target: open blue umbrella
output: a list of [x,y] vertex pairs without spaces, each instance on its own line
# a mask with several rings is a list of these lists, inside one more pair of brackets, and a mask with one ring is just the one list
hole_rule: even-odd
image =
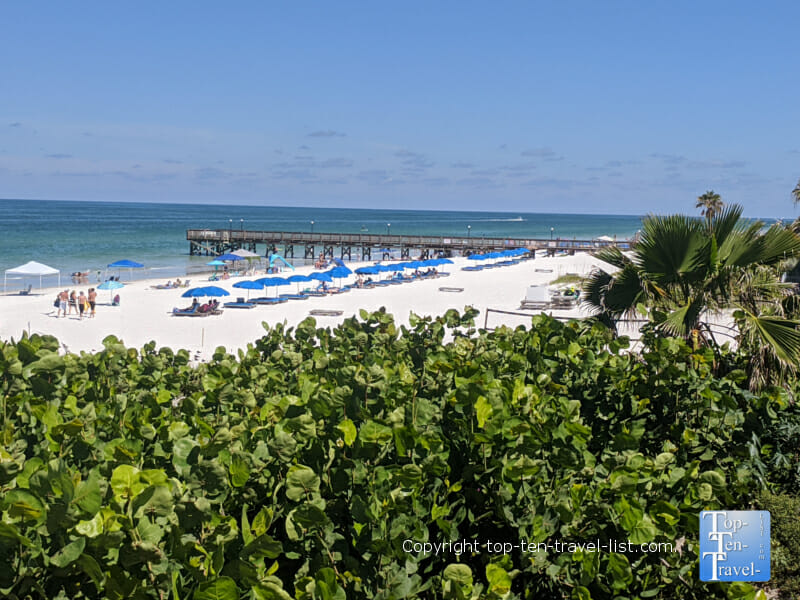
[[296,274],[289,277],[286,280],[291,283],[297,283],[297,291],[299,294],[299,284],[302,282],[309,282],[313,280],[310,277],[305,275]]
[[233,288],[244,289],[248,289],[247,298],[249,299],[250,290],[256,289],[259,290],[263,289],[264,285],[256,281],[245,280],[233,284]]
[[[272,287],[278,287],[289,283],[285,278],[279,277],[266,277],[255,280],[256,282],[262,284],[265,288]],[[277,288],[276,290],[276,297],[277,295]]]
[[[97,290],[110,290],[113,294],[113,290],[120,289],[124,287],[124,283],[109,280],[104,282],[97,286]],[[111,301],[111,294],[108,299]]]
[[375,264],[370,266],[357,268],[355,271],[358,274],[376,274],[380,271]]
[[230,296],[229,292],[222,288],[215,286],[206,286],[202,287],[192,288],[183,293],[182,297],[204,297],[206,296],[213,297]]
[[217,257],[216,256],[216,260],[227,261],[238,261],[245,260],[244,258],[235,254],[226,253]]
[[484,255],[480,254],[473,254],[469,256],[468,255],[467,260],[483,260],[485,259]]
[[323,272],[319,273],[312,273],[309,278],[314,280],[328,282],[333,282],[333,278],[329,272]]
[[226,264],[222,261],[217,259],[215,259],[205,264],[212,266],[223,266]]
[[343,266],[339,266],[334,268],[327,271],[328,274],[335,278],[344,278],[348,276],[353,274],[353,271],[347,267]]

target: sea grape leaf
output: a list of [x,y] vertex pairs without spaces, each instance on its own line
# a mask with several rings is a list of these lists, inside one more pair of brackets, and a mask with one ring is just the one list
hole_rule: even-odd
[[229,577],[223,576],[201,583],[193,594],[193,600],[239,600],[239,591],[233,579]]
[[50,563],[55,566],[62,568],[67,566],[78,560],[81,555],[82,554],[86,544],[86,538],[80,537],[65,546],[50,558]]
[[232,459],[229,469],[231,476],[231,482],[234,487],[243,487],[248,480],[250,475],[250,469],[247,461],[237,454]]
[[306,494],[314,494],[319,491],[320,479],[311,468],[303,465],[298,465],[290,468],[288,474],[286,484],[286,495],[291,500],[298,501],[305,497]]
[[357,434],[357,430],[352,420],[348,419],[344,419],[342,422],[337,425],[337,429],[341,431],[344,437],[344,441],[347,446],[352,446],[356,438]]
[[392,432],[391,428],[371,420],[364,423],[359,430],[359,437],[363,442],[377,444],[382,444],[392,439]]
[[13,518],[20,518],[24,520],[41,520],[45,514],[45,506],[34,494],[26,490],[19,489],[15,489],[8,492],[2,500],[2,504],[8,511],[9,516]]
[[101,487],[101,480],[98,467],[90,471],[88,477],[79,483],[76,489],[74,501],[84,512],[93,515],[99,512],[102,505],[102,499],[103,493]]
[[142,490],[146,488],[147,484],[142,482],[139,477],[139,469],[130,465],[121,465],[113,470],[110,484],[116,498],[123,503],[139,494]]

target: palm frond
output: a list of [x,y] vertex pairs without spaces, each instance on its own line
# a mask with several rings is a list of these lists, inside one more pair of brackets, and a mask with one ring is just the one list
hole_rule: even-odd
[[775,316],[763,316],[757,315],[747,310],[741,310],[743,317],[740,327],[745,335],[749,334],[754,336],[764,346],[768,346],[781,362],[794,367],[800,365],[800,322]]

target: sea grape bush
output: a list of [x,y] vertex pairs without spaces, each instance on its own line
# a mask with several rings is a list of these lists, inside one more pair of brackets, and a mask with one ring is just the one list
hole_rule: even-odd
[[[627,353],[625,339],[613,339],[602,325],[580,322],[563,324],[541,315],[527,328],[475,331],[473,309],[436,318],[412,317],[409,327],[399,327],[386,312],[359,315],[331,330],[308,318],[295,329],[265,326],[267,334],[236,356],[218,350],[208,364],[191,365],[188,353],[149,345],[137,352],[109,336],[101,353],[59,356],[55,338],[35,336],[0,345],[1,448],[0,453],[0,565],[0,594],[8,598],[343,599],[445,598],[634,599],[754,598],[756,591],[747,584],[705,584],[698,581],[698,511],[745,506],[769,477],[764,433],[787,412],[788,400],[781,392],[749,393],[742,371],[715,378],[713,353],[693,350],[678,339],[654,339],[642,354]],[[672,543],[673,552],[478,553],[423,555],[403,551],[404,540],[439,542],[466,540],[537,543],[555,539]]]

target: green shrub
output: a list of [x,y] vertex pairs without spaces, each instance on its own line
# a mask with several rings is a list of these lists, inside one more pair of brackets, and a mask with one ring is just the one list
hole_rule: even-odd
[[[3,419],[0,458],[0,562],[0,593],[8,597],[123,598],[427,598],[662,599],[753,598],[751,586],[698,582],[698,512],[750,504],[752,490],[770,473],[762,460],[761,435],[785,413],[787,400],[779,391],[753,396],[739,372],[713,377],[714,356],[673,339],[659,340],[638,356],[599,325],[534,317],[532,327],[475,332],[470,310],[464,316],[452,311],[437,319],[412,317],[410,327],[398,327],[385,312],[365,313],[333,329],[318,328],[311,318],[294,329],[272,328],[251,347],[234,357],[219,349],[208,364],[190,367],[188,353],[148,345],[138,352],[109,337],[100,353],[58,356],[56,339],[36,336],[0,346],[0,395]],[[435,542],[471,540],[516,544],[559,540],[682,544],[661,553],[579,551],[493,554],[486,551],[427,555],[403,550],[406,539]]]

